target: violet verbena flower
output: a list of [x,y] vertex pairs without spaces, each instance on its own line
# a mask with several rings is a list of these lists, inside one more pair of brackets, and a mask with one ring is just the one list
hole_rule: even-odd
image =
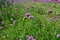
[[11,1],[14,2],[14,0]]
[[60,34],[57,34],[57,38],[60,38]]
[[47,1],[45,0],[40,0],[40,2],[45,3]]
[[51,2],[56,3],[59,1],[57,0],[50,0]]
[[34,17],[33,16],[29,16],[29,19],[33,19]]
[[57,21],[58,21],[58,17],[56,16],[53,18]]
[[48,10],[48,13],[52,13],[53,11],[52,10]]
[[34,36],[26,36],[27,40],[36,40],[32,37]]
[[32,15],[30,13],[26,13],[25,16],[28,17]]
[[29,40],[36,40],[34,39],[26,39]]
[[14,21],[10,21],[12,22],[11,25],[11,26],[15,24],[16,24],[16,20],[12,20]]
[[13,20],[12,23],[15,24],[16,24],[16,20]]

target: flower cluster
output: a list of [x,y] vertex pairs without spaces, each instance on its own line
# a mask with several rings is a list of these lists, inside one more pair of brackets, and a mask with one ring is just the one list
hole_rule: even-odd
[[55,17],[49,19],[51,23],[52,22],[55,21],[53,20],[58,21],[58,17],[57,16],[53,16]]
[[54,20],[58,21],[58,17],[56,16],[55,15]]
[[27,40],[36,40],[32,37],[34,36],[30,36],[28,35],[26,36]]
[[26,13],[24,19],[29,18],[29,19],[33,19],[34,18],[30,13]]

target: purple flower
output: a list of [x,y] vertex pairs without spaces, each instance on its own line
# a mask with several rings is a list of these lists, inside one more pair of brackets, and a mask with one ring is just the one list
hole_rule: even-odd
[[47,1],[45,0],[40,0],[40,2],[45,3]]
[[60,34],[57,34],[57,37],[60,38]]
[[11,1],[14,2],[14,0]]
[[26,13],[25,16],[28,17],[32,15],[30,13]]
[[16,24],[16,20],[13,20],[13,24]]
[[26,36],[27,40],[36,40],[32,37],[34,36],[30,36],[28,35]]
[[27,35],[26,37],[28,40],[29,36],[29,35]]
[[53,11],[52,10],[48,10],[48,13],[52,13]]
[[34,18],[30,13],[26,13],[24,18],[34,19],[32,18]]
[[36,40],[34,39],[26,39],[29,40]]
[[57,0],[51,0],[51,2],[56,3],[59,1]]
[[33,16],[29,16],[30,20],[31,19],[35,18]]
[[10,21],[12,22],[11,25],[12,27],[15,23],[16,25],[16,20],[12,20],[14,21]]
[[58,21],[58,17],[56,16],[53,18],[57,21]]
[[29,36],[29,39],[33,39],[33,36]]

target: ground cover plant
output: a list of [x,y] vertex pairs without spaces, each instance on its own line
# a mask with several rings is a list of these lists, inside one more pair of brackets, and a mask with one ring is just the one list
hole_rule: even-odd
[[11,4],[13,5],[7,6],[7,4],[4,8],[4,5],[0,10],[0,40],[60,40],[60,6],[58,4],[50,3],[44,3],[46,4],[42,3],[34,2],[35,3],[29,2],[27,3],[22,3],[15,5]]

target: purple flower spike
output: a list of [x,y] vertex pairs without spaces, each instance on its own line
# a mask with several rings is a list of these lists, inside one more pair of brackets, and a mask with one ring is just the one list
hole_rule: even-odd
[[60,34],[57,34],[57,37],[60,38]]
[[52,10],[48,10],[48,13],[52,13],[53,11]]

